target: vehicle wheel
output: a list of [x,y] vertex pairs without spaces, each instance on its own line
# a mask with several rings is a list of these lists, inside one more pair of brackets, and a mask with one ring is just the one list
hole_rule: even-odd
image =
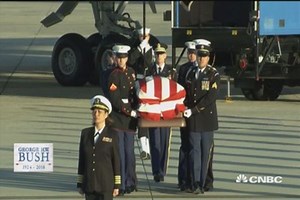
[[265,81],[261,83],[258,83],[256,88],[254,89],[242,89],[242,91],[245,97],[250,100],[267,100],[272,101],[276,100],[279,96],[283,88],[283,81],[281,80],[272,80],[270,79]]
[[52,67],[53,73],[56,79],[61,85],[66,86],[82,86],[87,82],[90,70],[91,62],[91,50],[88,43],[84,37],[76,33],[68,33],[59,38],[54,47],[52,55]]
[[245,88],[241,88],[243,95],[249,100],[254,100],[253,91],[252,89]]
[[98,33],[94,33],[87,38],[87,41],[90,45],[92,49],[92,52],[95,53],[99,44],[100,43],[102,39],[102,35],[101,35],[97,32]]
[[95,64],[96,68],[98,71],[99,82],[101,87],[102,87],[104,93],[105,93],[108,86],[107,85],[107,81],[109,74],[115,66],[109,64],[107,60],[107,57],[111,51],[112,47],[116,44],[121,44],[130,45],[129,40],[125,37],[121,35],[115,34],[110,34],[102,40],[98,46],[95,57]]
[[87,38],[87,42],[89,43],[91,49],[92,55],[92,59],[93,57],[91,64],[91,72],[88,79],[88,82],[93,85],[99,85],[99,71],[96,67],[95,63],[95,59],[94,59],[96,54],[97,48],[102,39],[102,36],[98,33],[94,33]]
[[265,80],[263,86],[264,84],[264,89],[263,94],[265,98],[265,100],[268,100],[273,101],[277,99],[281,93],[283,88],[283,81],[281,80],[277,80],[272,79],[268,80]]

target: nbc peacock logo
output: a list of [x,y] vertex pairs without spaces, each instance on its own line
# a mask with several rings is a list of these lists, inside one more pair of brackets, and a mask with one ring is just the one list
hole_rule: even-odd
[[247,183],[248,181],[247,177],[243,174],[239,174],[236,179],[236,182],[239,183]]

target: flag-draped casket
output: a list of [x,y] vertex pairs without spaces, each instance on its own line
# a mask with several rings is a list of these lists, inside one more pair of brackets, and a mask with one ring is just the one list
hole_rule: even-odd
[[186,94],[185,89],[179,84],[173,80],[169,79],[165,77],[157,76],[149,76],[144,79],[137,81],[136,88],[137,94],[139,101],[139,106],[138,110],[140,114],[141,118],[149,120],[158,121],[162,119],[172,119],[176,117],[179,113],[184,111],[185,107],[183,102],[185,98]]

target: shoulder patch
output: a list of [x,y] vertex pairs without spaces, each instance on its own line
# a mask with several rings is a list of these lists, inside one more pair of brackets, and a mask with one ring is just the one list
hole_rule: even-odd
[[110,87],[110,91],[114,91],[118,88],[117,87],[113,82]]
[[217,85],[216,82],[212,85],[212,89],[213,88],[217,89]]

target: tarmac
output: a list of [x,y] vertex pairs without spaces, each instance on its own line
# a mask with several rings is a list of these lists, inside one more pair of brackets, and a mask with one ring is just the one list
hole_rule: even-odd
[[[81,87],[63,87],[56,82],[51,69],[51,53],[56,40],[65,33],[76,32],[86,37],[96,32],[91,6],[88,2],[81,2],[70,16],[66,17],[63,22],[48,28],[43,27],[40,21],[49,13],[59,8],[60,2],[10,2],[0,1],[0,140],[0,199],[6,200],[25,199],[41,199],[58,200],[85,199],[78,194],[76,187],[79,137],[81,129],[90,125],[91,121],[89,106],[89,99],[95,95],[102,92],[99,87],[87,84]],[[230,85],[232,101],[226,101],[227,91],[227,86],[224,80],[217,101],[219,117],[219,130],[215,132],[215,149],[213,167],[215,180],[213,190],[201,195],[197,195],[180,192],[177,186],[178,159],[180,143],[179,128],[172,128],[172,135],[170,156],[168,172],[164,182],[154,183],[151,171],[151,164],[149,160],[143,161],[139,158],[139,144],[136,140],[135,148],[138,182],[138,191],[115,199],[153,199],[157,200],[194,199],[300,199],[300,87],[285,87],[277,101],[247,101],[238,89]],[[43,173],[36,173],[14,172],[13,148],[15,143],[53,143],[54,151],[54,165],[53,172]],[[147,26],[151,27],[151,32],[160,40],[171,45],[171,23],[162,21],[164,11],[171,8],[170,2],[157,5],[158,14],[152,14],[147,6]],[[238,176],[243,174],[249,177],[279,176],[283,178],[281,183],[240,183],[236,182]],[[141,2],[131,3],[126,7],[132,18],[142,21],[142,6]]]

